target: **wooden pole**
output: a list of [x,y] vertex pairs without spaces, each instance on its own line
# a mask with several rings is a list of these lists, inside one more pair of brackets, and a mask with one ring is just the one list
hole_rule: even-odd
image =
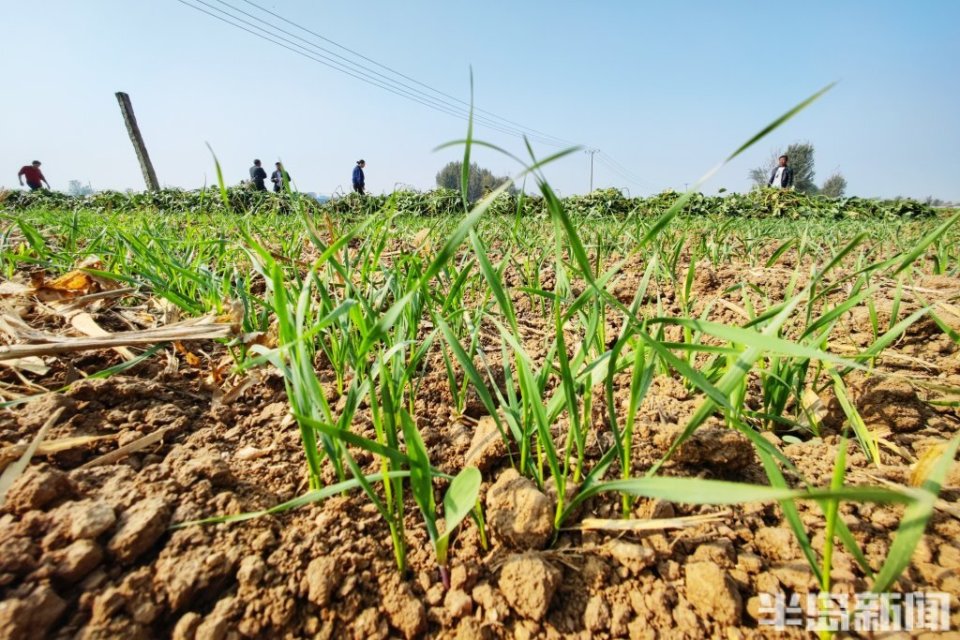
[[149,157],[145,144],[137,123],[130,98],[125,92],[117,92],[116,94],[130,139],[134,147],[148,190],[159,191],[160,188],[157,177]]

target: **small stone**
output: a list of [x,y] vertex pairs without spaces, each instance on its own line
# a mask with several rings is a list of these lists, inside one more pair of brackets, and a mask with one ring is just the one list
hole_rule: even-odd
[[199,547],[187,550],[181,553],[160,558],[154,565],[155,581],[165,594],[167,603],[172,613],[186,609],[195,596],[209,590],[216,592],[218,586],[224,584],[232,575],[236,563],[222,551],[212,551],[208,548]]
[[739,624],[742,611],[742,599],[731,578],[716,564],[709,562],[693,562],[685,565],[686,589],[687,598],[702,616],[707,616],[722,624],[729,625]]
[[107,545],[108,551],[118,560],[123,563],[130,563],[147,550],[162,536],[166,529],[169,519],[170,511],[166,501],[161,498],[155,497],[137,503],[121,516],[118,529]]
[[658,562],[657,569],[661,577],[668,582],[673,582],[680,579],[680,567],[679,563],[673,560],[667,560],[659,563]]
[[251,555],[244,558],[241,562],[237,574],[237,581],[242,586],[254,586],[261,581],[266,572],[266,564],[259,555]]
[[758,530],[755,535],[754,542],[758,551],[764,556],[773,560],[786,561],[799,557],[800,550],[792,530],[781,527],[766,527]]
[[0,636],[7,638],[35,638],[44,637],[47,631],[65,611],[67,606],[65,601],[47,584],[42,584],[35,589],[25,598],[10,598],[0,601]]
[[678,600],[671,613],[674,625],[678,628],[682,629],[688,634],[694,634],[693,637],[705,637],[705,634],[700,634],[702,614],[695,611],[692,604],[686,599],[681,596]]
[[175,475],[178,481],[184,486],[188,486],[200,479],[207,479],[215,486],[222,486],[228,483],[231,477],[230,469],[226,462],[216,453],[205,449],[201,449],[192,453],[191,457],[184,463],[176,466]]
[[958,575],[956,571],[944,571],[940,576],[937,583],[939,588],[942,593],[955,594],[960,594],[960,575]]
[[462,619],[456,629],[455,637],[459,640],[493,640],[495,637],[489,626],[483,624],[475,618],[469,617]]
[[54,555],[55,575],[66,582],[73,583],[81,580],[100,564],[103,558],[103,552],[100,546],[91,540],[82,539],[74,542],[66,548]]
[[195,640],[222,640],[226,637],[230,627],[231,616],[233,615],[236,603],[236,598],[229,596],[221,599],[217,602],[210,614],[204,617],[202,621],[196,629]]
[[466,589],[469,576],[466,567],[461,564],[453,567],[450,574],[450,585],[452,589]]
[[394,579],[381,589],[382,599],[382,607],[393,626],[401,632],[403,636],[409,640],[419,636],[425,631],[428,622],[425,608],[407,583]]
[[808,593],[817,588],[817,582],[815,577],[812,572],[806,564],[793,563],[770,567],[770,571],[784,587],[792,591],[800,593]]
[[72,495],[71,486],[67,476],[63,473],[46,465],[30,466],[9,488],[4,504],[7,509],[17,514],[22,514],[28,511],[42,509],[54,501]]
[[332,556],[323,556],[314,559],[307,567],[306,578],[308,589],[308,600],[321,607],[325,606],[330,602],[331,597],[339,583],[340,576],[337,567],[337,562]]
[[70,522],[69,531],[71,538],[75,540],[96,538],[113,526],[117,519],[113,507],[103,501],[83,500],[72,504],[67,514]]
[[595,632],[609,629],[610,623],[610,612],[607,604],[602,597],[598,595],[593,595],[588,602],[584,614],[584,624],[588,630]]
[[446,593],[444,600],[444,606],[450,615],[455,619],[470,615],[473,610],[473,601],[467,593],[460,589],[452,589]]
[[510,606],[521,615],[539,622],[546,614],[562,575],[560,570],[533,554],[525,554],[512,557],[508,559],[501,570],[499,581],[500,589]]
[[631,618],[631,606],[624,602],[615,602],[612,607],[610,626],[610,633],[615,637],[623,637],[629,634],[628,625]]
[[425,601],[431,606],[437,606],[443,601],[445,593],[443,585],[440,583],[434,583],[427,591],[425,595]]
[[479,418],[468,450],[464,457],[464,467],[472,466],[484,471],[489,469],[507,454],[506,446],[493,418],[489,414]]
[[661,519],[672,518],[676,516],[676,510],[671,502],[659,499],[653,499],[642,502],[638,510],[638,517],[645,519]]
[[133,605],[130,609],[131,616],[135,622],[145,625],[151,624],[157,617],[160,611],[156,604],[148,599],[144,599]]
[[696,561],[712,562],[723,568],[728,569],[732,568],[736,563],[736,554],[730,541],[725,539],[719,539],[714,541],[703,543],[698,546],[692,555],[691,560]]
[[13,537],[6,540],[3,544],[3,550],[0,554],[0,573],[18,575],[24,575],[34,570],[37,565],[37,560],[40,552],[37,546],[29,537]]
[[106,571],[102,568],[99,568],[94,571],[85,578],[80,584],[81,591],[91,592],[97,589],[106,581],[107,577]]
[[739,553],[737,563],[742,570],[749,574],[757,574],[762,570],[763,566],[762,558],[754,554],[748,553]]
[[211,614],[202,620],[196,629],[194,640],[222,640],[226,637],[228,629],[228,621],[222,616]]
[[258,459],[267,455],[270,453],[270,449],[260,449],[249,445],[239,449],[235,455],[236,459],[245,461]]
[[955,570],[960,569],[960,548],[959,548],[948,543],[944,543],[939,548],[938,557],[938,561],[941,566],[947,569]]
[[553,511],[551,502],[536,486],[533,482],[519,475],[517,471],[511,468],[503,472],[488,492],[486,501],[489,527],[499,540],[511,548],[521,550],[542,549],[549,541],[553,533]]
[[361,612],[356,618],[353,623],[354,637],[366,640],[383,640],[389,636],[389,629],[386,621],[375,607],[369,607]]
[[637,574],[654,564],[656,560],[656,553],[651,549],[642,545],[628,542],[618,539],[613,539],[605,544],[602,548],[606,553],[618,563],[629,570],[632,574]]
[[177,622],[172,633],[171,640],[194,640],[197,628],[201,622],[202,618],[197,612],[187,612]]
[[510,615],[510,608],[505,598],[500,591],[493,588],[492,585],[486,582],[482,582],[473,588],[471,593],[473,601],[482,609],[482,619],[491,624],[498,624],[507,619]]
[[652,628],[647,620],[643,618],[636,618],[628,624],[628,631],[630,639],[641,640],[656,640],[658,637],[656,630]]
[[870,519],[872,524],[876,525],[878,528],[895,530],[899,525],[899,521],[897,515],[891,510],[883,508],[877,508],[872,514]]
[[770,573],[765,572],[758,575],[756,579],[756,591],[759,593],[764,593],[775,594],[781,592],[781,586],[777,577]]
[[114,615],[118,611],[123,607],[127,600],[117,587],[109,587],[94,599],[92,609],[92,621],[97,622],[108,622]]

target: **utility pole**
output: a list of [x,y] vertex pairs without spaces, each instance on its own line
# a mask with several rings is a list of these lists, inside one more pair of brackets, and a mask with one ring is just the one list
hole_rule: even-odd
[[125,92],[117,92],[116,94],[129,136],[134,147],[148,190],[159,191],[160,188],[156,174],[148,155],[147,150],[137,123],[130,98]]
[[592,193],[593,189],[594,179],[594,156],[600,149],[587,149],[583,152],[590,154],[590,187],[589,191]]

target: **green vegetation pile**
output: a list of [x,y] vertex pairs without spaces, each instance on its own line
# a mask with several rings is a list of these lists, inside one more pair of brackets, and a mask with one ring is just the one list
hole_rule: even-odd
[[[174,190],[128,193],[106,191],[86,196],[71,196],[56,192],[9,192],[0,201],[0,209],[19,211],[35,209],[84,210],[103,212],[129,212],[150,209],[167,212],[288,212],[304,208],[313,213],[325,212],[335,215],[368,215],[387,207],[400,213],[421,216],[452,216],[462,213],[462,201],[459,190],[437,189],[425,192],[398,191],[388,195],[370,195],[363,197],[351,194],[321,204],[309,196],[297,193],[279,194],[258,192],[243,188],[228,188],[225,202],[218,188],[194,191]],[[878,200],[853,197],[835,199],[775,189],[755,189],[749,192],[711,196],[694,194],[684,203],[683,214],[717,216],[809,218],[915,218],[933,216],[936,209],[915,200]],[[561,200],[565,209],[575,215],[654,216],[664,213],[681,194],[670,190],[649,197],[627,197],[619,189],[599,189],[589,194],[570,196]],[[548,212],[544,197],[537,195],[505,193],[498,195],[489,205],[490,214],[520,214],[526,216],[547,216]]]

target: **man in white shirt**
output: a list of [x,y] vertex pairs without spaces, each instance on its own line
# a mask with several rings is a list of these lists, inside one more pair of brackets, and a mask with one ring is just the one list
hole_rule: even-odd
[[788,162],[788,155],[781,155],[778,160],[778,166],[772,172],[767,185],[776,188],[789,188],[793,186],[793,170],[787,166]]

